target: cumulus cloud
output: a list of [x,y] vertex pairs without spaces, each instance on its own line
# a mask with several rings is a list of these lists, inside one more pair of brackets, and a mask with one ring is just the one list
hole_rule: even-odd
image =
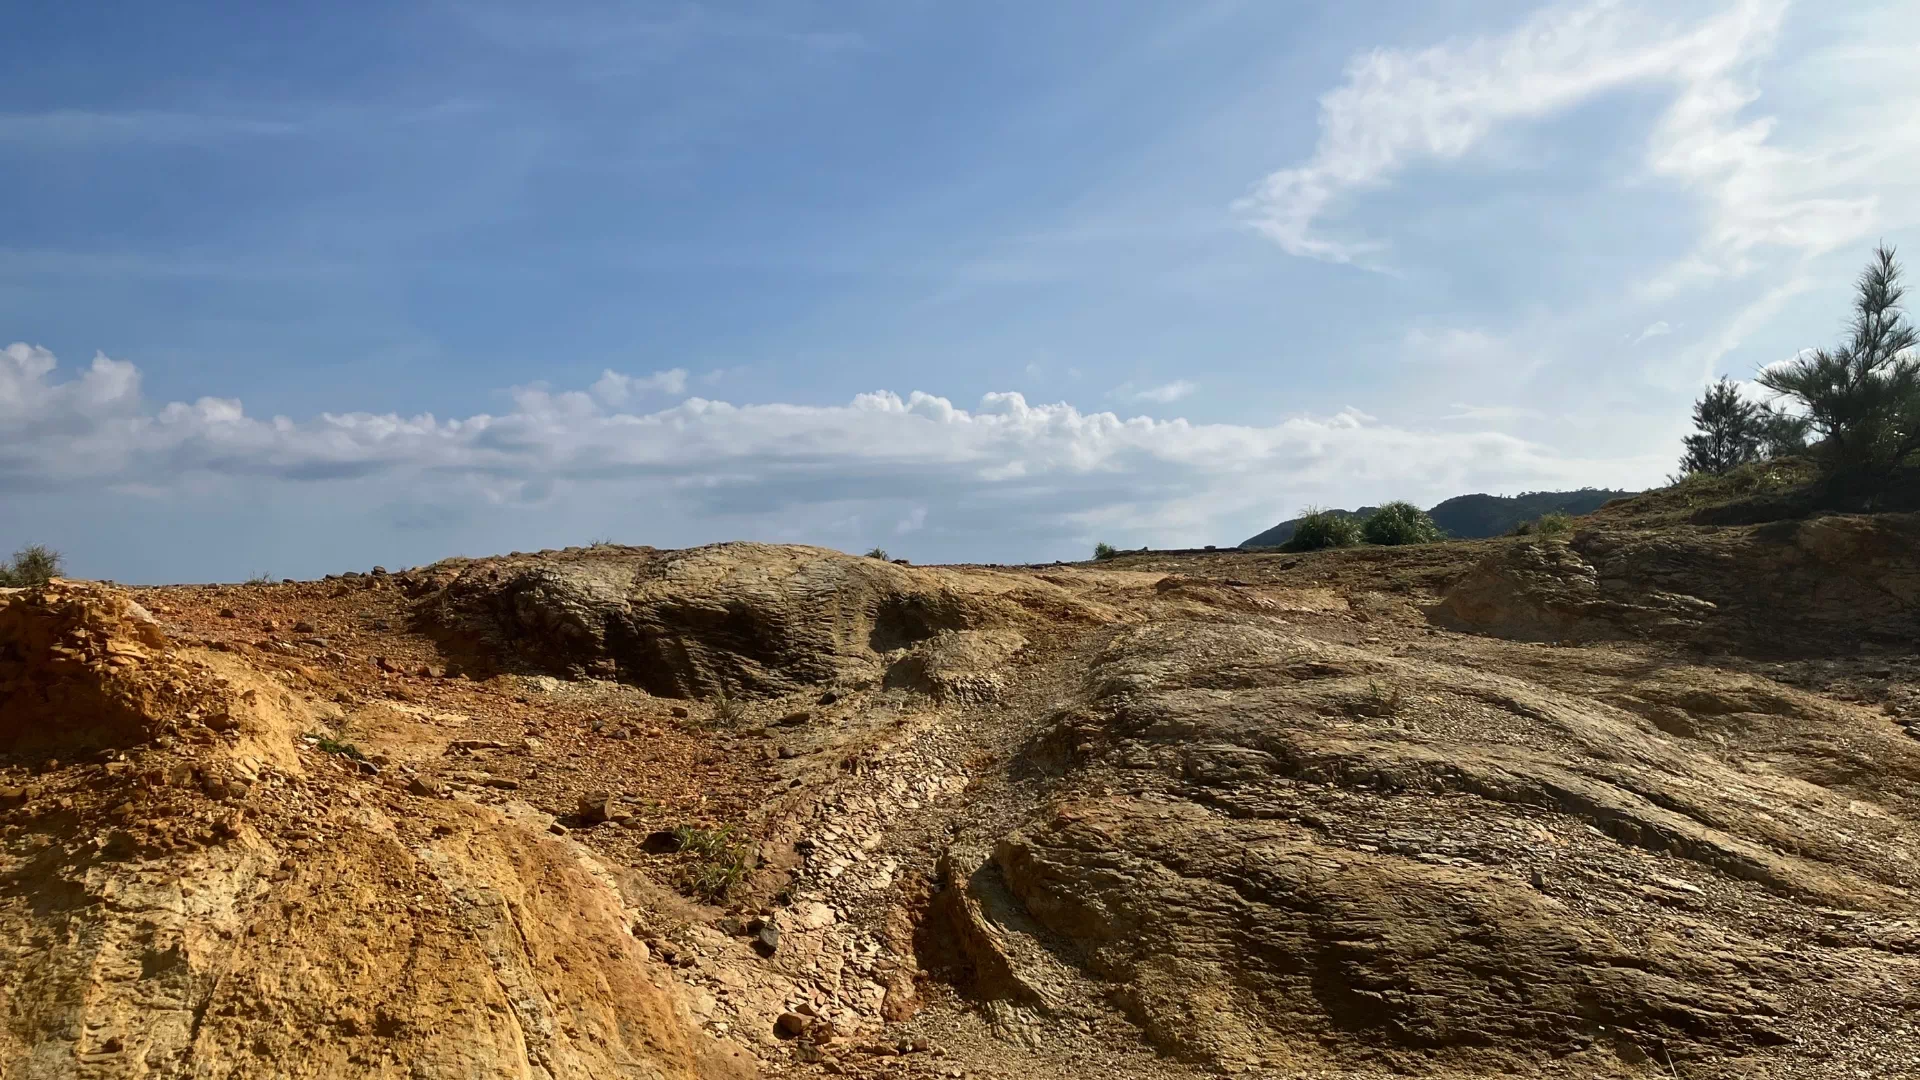
[[251,417],[237,400],[213,397],[156,405],[142,399],[134,365],[101,356],[73,377],[63,378],[47,350],[15,344],[0,354],[0,491],[100,489],[215,492],[347,480],[419,493],[425,503],[534,503],[606,483],[684,515],[786,515],[790,510],[867,503],[894,515],[900,535],[933,529],[926,507],[938,504],[943,529],[951,519],[988,531],[1016,519],[1028,533],[1062,534],[1110,521],[1185,538],[1285,492],[1288,498],[1438,497],[1493,484],[1543,487],[1656,479],[1667,455],[1627,460],[1571,460],[1532,443],[1492,432],[1426,432],[1392,427],[1352,408],[1326,417],[1293,417],[1265,425],[1200,424],[1029,402],[1019,393],[989,393],[971,410],[929,393],[866,392],[841,405],[737,404],[697,397],[651,411],[625,411],[606,405],[603,394],[521,387],[510,412],[456,418],[371,412],[327,413],[304,419]]
[[[631,376],[606,370],[591,388],[592,395],[604,404],[617,407],[624,405],[648,393],[678,395],[685,392],[689,376],[685,369],[675,368],[645,376]],[[708,382],[717,381],[721,373],[709,373]]]

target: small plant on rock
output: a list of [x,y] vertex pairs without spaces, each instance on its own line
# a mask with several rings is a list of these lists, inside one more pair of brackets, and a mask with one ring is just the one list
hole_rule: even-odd
[[1351,516],[1336,510],[1309,507],[1298,520],[1292,537],[1284,546],[1286,550],[1300,552],[1352,546],[1362,540],[1361,524]]
[[1355,714],[1376,719],[1389,718],[1399,713],[1404,703],[1403,693],[1398,687],[1381,683],[1378,679],[1369,680],[1366,694],[1350,703],[1350,711]]
[[1120,555],[1120,550],[1104,542],[1097,542],[1094,548],[1093,556],[1096,561],[1104,561],[1112,559]]
[[365,755],[355,744],[341,741],[325,733],[312,733],[307,737],[314,740],[315,748],[325,753],[344,757],[356,761],[365,760]]
[[866,553],[866,557],[883,561],[891,561],[889,553],[880,547],[876,546]]
[[710,723],[716,727],[730,728],[741,726],[748,719],[745,704],[722,690],[714,696]]
[[1361,526],[1362,537],[1367,543],[1387,546],[1436,542],[1444,538],[1444,534],[1428,514],[1412,504],[1404,501],[1392,501],[1381,506],[1368,516]]
[[679,885],[691,894],[709,903],[721,903],[744,881],[748,868],[748,848],[737,840],[732,826],[713,829],[681,824],[673,833],[678,852],[688,857],[677,877]]
[[39,586],[62,574],[62,558],[59,553],[43,545],[34,544],[20,549],[8,563],[0,563],[0,587],[22,588]]

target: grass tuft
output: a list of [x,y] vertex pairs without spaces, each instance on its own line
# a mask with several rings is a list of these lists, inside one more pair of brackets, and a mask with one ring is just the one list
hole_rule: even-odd
[[1359,543],[1362,538],[1361,524],[1350,515],[1337,510],[1309,507],[1297,521],[1292,538],[1283,547],[1287,551],[1302,552],[1352,546]]
[[366,760],[364,753],[354,744],[341,741],[323,733],[309,733],[308,738],[315,740],[315,748],[327,754],[345,757],[351,760],[358,761]]
[[709,903],[722,903],[745,879],[748,868],[748,849],[737,838],[733,826],[711,829],[682,824],[673,831],[679,853],[690,857],[683,865],[677,877],[680,886],[691,894]]
[[1445,538],[1445,534],[1425,511],[1406,501],[1392,501],[1381,506],[1368,515],[1361,526],[1361,537],[1369,544],[1390,546],[1436,542]]

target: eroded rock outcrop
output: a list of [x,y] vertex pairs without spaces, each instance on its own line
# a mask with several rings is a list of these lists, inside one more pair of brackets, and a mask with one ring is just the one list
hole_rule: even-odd
[[1639,638],[1685,641],[1712,647],[1763,648],[1799,654],[1846,652],[1864,643],[1908,642],[1920,632],[1920,514],[1827,517],[1729,528],[1682,527],[1656,532],[1586,529],[1569,539],[1504,542],[1431,610],[1435,622],[1452,628],[1530,641],[1575,641]]
[[[1651,687],[1624,657],[1577,657],[1562,671],[1520,677],[1483,671],[1483,655],[1345,647],[1260,621],[1215,621],[1125,629],[1112,637],[1089,675],[1089,707],[1062,718],[1076,744],[1061,797],[948,875],[953,931],[981,953],[987,997],[1032,998],[1032,986],[1059,986],[1060,942],[1165,1051],[1186,1059],[1291,1069],[1370,1065],[1398,1071],[1520,1075],[1555,1066],[1590,1075],[1633,1074],[1650,1053],[1687,1065],[1757,1055],[1797,1039],[1797,1013],[1842,1002],[1900,1012],[1920,1005],[1916,958],[1875,948],[1915,913],[1914,811],[1920,807],[1920,745],[1887,720],[1756,679],[1668,672]],[[1747,728],[1765,760],[1730,751],[1713,729]],[[1777,927],[1811,922],[1821,929],[1782,940]],[[1702,718],[1689,733],[1675,733],[1671,713]],[[1836,755],[1872,765],[1842,774]],[[1018,917],[994,918],[1012,897]]]
[[[0,843],[0,1075],[28,1078],[110,1077],[717,1078],[751,1075],[747,1062],[691,1028],[632,933],[619,894],[572,845],[522,829],[491,809],[402,797],[349,759],[300,749],[297,741],[323,713],[236,656],[176,646],[138,606],[111,589],[62,583],[0,596],[0,712],[11,757]],[[26,753],[62,755],[27,775],[17,764]]]
[[[423,615],[454,643],[498,663],[527,665],[558,674],[595,674],[631,682],[661,696],[773,695],[811,686],[877,683],[903,651],[946,635],[1013,629],[1051,619],[1101,620],[1112,616],[1060,587],[1020,575],[913,568],[825,549],[736,543],[669,552],[632,548],[588,549],[574,556],[496,560],[421,575],[433,590],[423,603]],[[957,648],[989,647],[963,635]]]

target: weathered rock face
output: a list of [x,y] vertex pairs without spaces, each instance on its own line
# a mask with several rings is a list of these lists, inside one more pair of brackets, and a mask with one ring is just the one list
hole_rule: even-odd
[[136,669],[152,675],[154,653],[164,650],[167,641],[150,615],[136,605],[58,582],[42,590],[0,590],[0,698],[9,706],[0,715],[0,753],[118,746],[149,739],[180,720],[181,715],[200,704],[197,682],[184,667],[155,678],[128,677]]
[[46,768],[0,800],[0,1076],[53,1080],[66,1077],[501,1077],[723,1078],[752,1072],[694,1029],[663,990],[616,892],[573,847],[522,829],[491,809],[402,798],[343,762],[321,758],[304,769],[295,742],[316,714],[285,687],[232,656],[176,647],[123,595],[93,586],[59,585],[0,597],[0,710],[10,747],[89,756]]
[[162,737],[223,735],[234,756],[298,771],[291,739],[312,725],[312,709],[281,686],[219,653],[173,648],[151,615],[123,595],[84,584],[57,582],[41,590],[0,590],[0,728],[0,754],[36,754],[56,757],[142,745]]
[[1567,541],[1516,542],[1502,547],[1447,595],[1431,614],[1443,626],[1530,641],[1580,641],[1637,637],[1806,652],[1845,652],[1863,641],[1890,643],[1911,640],[1920,630],[1920,514],[1841,516],[1723,529],[1676,529],[1655,533],[1586,529]]
[[423,605],[424,616],[451,638],[461,638],[498,662],[523,664],[556,674],[597,674],[635,683],[660,696],[765,695],[836,683],[874,684],[903,650],[945,634],[1022,625],[1041,617],[1102,617],[1067,591],[1027,577],[991,573],[923,570],[823,549],[736,543],[672,552],[643,549],[594,549],[575,557],[473,564],[444,579]]
[[919,690],[937,699],[979,703],[997,699],[1004,685],[1006,667],[1028,644],[1026,637],[1016,630],[983,630],[946,631],[915,644],[887,673],[887,684]]
[[[1520,881],[1330,845],[1308,828],[1219,817],[1198,806],[1116,801],[1060,804],[1052,820],[1008,839],[995,854],[1003,877],[1041,925],[1080,944],[1093,971],[1119,985],[1120,1000],[1160,1045],[1183,1056],[1232,1060],[1251,1057],[1294,1068],[1324,1064],[1318,1045],[1353,1039],[1397,1069],[1470,1064],[1510,1073],[1599,1047],[1598,1058],[1614,1055],[1607,1031],[1642,1042],[1743,1049],[1785,1040],[1768,1026],[1779,1007],[1746,980],[1793,974],[1791,959],[1747,939],[1724,943],[1722,953],[1637,947]],[[1351,1045],[1331,1056],[1356,1056]]]
[[[957,857],[942,908],[975,957],[984,993],[1072,1014],[1076,993],[1058,958],[1082,965],[1164,1050],[1186,1059],[1304,1069],[1335,1066],[1522,1076],[1555,1067],[1583,1075],[1634,1074],[1654,1052],[1695,1071],[1706,1061],[1751,1057],[1800,1038],[1805,1014],[1835,1009],[1898,1011],[1920,1006],[1919,963],[1895,947],[1914,912],[1920,745],[1880,715],[1835,705],[1755,678],[1670,672],[1653,681],[1629,658],[1569,651],[1564,666],[1521,678],[1478,670],[1491,658],[1455,647],[1391,654],[1301,636],[1269,621],[1148,626],[1115,634],[1090,672],[1088,706],[1062,718],[1074,745],[1061,796],[995,844],[988,859]],[[1718,732],[1741,730],[1745,751],[1730,751]],[[1674,715],[1694,718],[1690,738],[1675,734]]]

